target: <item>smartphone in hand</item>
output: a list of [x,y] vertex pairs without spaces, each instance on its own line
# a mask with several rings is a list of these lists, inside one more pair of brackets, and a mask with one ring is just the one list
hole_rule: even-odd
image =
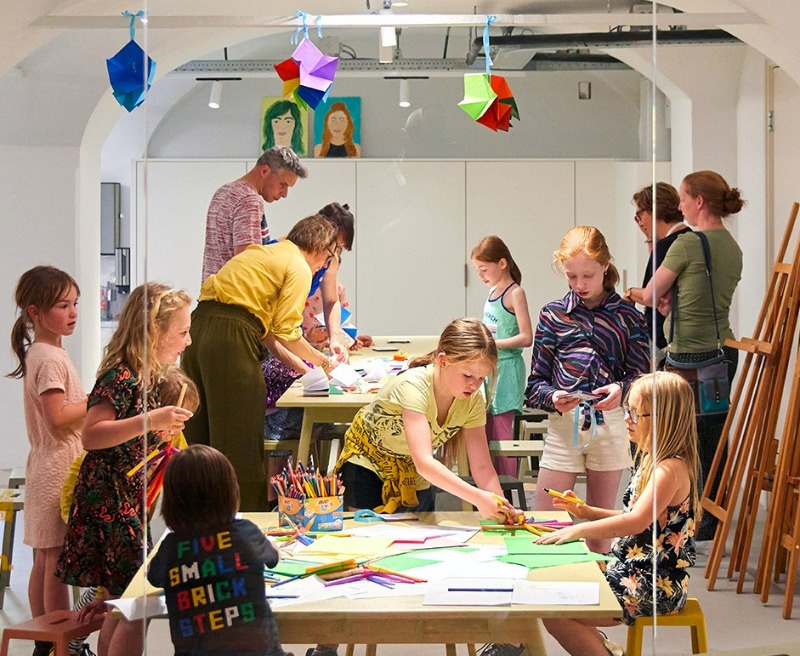
[[569,392],[567,396],[580,399],[588,401],[593,400],[598,400],[604,397],[602,394],[597,394],[589,392],[577,391]]

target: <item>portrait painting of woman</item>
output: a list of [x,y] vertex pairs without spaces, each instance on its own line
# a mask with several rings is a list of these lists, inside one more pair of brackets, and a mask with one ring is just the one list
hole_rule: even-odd
[[301,109],[293,100],[273,97],[264,97],[262,101],[262,119],[261,126],[262,142],[261,146],[262,152],[276,145],[289,147],[300,157],[306,156],[308,151],[308,138],[306,128],[308,117],[308,108]]
[[339,97],[329,99],[317,107],[314,118],[315,136],[314,157],[357,157],[361,156],[360,131],[361,97]]

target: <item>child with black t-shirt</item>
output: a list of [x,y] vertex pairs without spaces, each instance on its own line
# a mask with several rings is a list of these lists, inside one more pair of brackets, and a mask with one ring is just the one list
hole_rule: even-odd
[[288,656],[280,644],[276,625],[266,598],[263,574],[264,566],[274,567],[280,555],[254,523],[235,517],[239,504],[239,489],[235,472],[227,458],[217,450],[205,445],[193,445],[173,456],[164,473],[162,513],[167,526],[172,530],[163,540],[149,567],[148,580],[155,586],[164,588],[172,638],[176,656],[210,654],[217,656],[241,656],[257,654],[267,656]]

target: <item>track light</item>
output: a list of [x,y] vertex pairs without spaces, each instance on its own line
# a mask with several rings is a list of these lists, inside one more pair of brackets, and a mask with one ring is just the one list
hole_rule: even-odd
[[212,86],[211,91],[208,103],[208,106],[213,109],[217,109],[220,107],[220,103],[222,90],[222,82],[219,80],[214,80]]
[[[397,45],[397,37],[395,28],[390,26],[379,27],[379,63],[392,63],[394,59],[394,52]],[[392,4],[391,0],[384,0],[382,9],[378,12],[383,15],[392,15]]]
[[400,79],[399,106],[405,108],[410,107],[410,87],[408,79]]

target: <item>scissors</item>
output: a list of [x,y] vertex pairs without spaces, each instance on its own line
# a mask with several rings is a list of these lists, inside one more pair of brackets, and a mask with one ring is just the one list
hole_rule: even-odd
[[355,511],[354,516],[354,520],[360,522],[379,522],[384,521],[384,518],[374,511],[370,509],[360,509]]

